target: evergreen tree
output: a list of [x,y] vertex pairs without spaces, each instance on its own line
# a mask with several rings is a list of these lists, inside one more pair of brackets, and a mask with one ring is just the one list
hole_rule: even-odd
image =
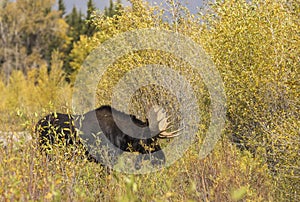
[[121,0],[117,0],[115,4],[112,0],[110,0],[110,3],[108,8],[106,7],[104,8],[104,12],[105,16],[109,17],[113,17],[115,15],[120,15],[120,10],[121,12],[122,8]]
[[110,16],[111,18],[114,14],[114,4],[112,0],[110,0],[110,4],[108,10]]
[[93,0],[89,0],[87,4],[87,9],[86,22],[86,26],[85,33],[87,36],[91,36],[95,33],[96,29],[92,22],[93,16],[94,11],[95,13],[96,8],[94,4]]
[[66,9],[65,4],[63,0],[59,0],[58,3],[58,9],[61,13],[60,14],[61,17],[65,15],[66,11]]
[[[70,63],[73,59],[69,56],[74,47],[74,44],[80,40],[80,36],[83,35],[90,37],[97,31],[95,26],[93,22],[93,14],[96,10],[93,0],[89,0],[87,3],[87,10],[86,17],[74,6],[70,14],[66,15],[65,19],[69,26],[69,28],[68,35],[71,39],[70,43],[67,44],[67,48],[65,52],[65,59],[64,68],[67,73],[72,73],[73,69],[70,67]],[[105,8],[105,12],[104,10],[106,16],[111,17],[115,15],[120,15],[120,12],[122,8],[120,0],[117,0],[115,3],[111,0],[109,8]],[[62,0],[61,3],[63,3]]]
[[87,13],[86,20],[90,20],[94,11],[96,10],[96,8],[94,4],[93,0],[89,0],[87,4]]
[[65,19],[69,26],[68,35],[71,39],[70,43],[69,43],[65,52],[64,67],[65,70],[68,74],[72,72],[72,70],[69,63],[70,63],[71,59],[69,56],[69,55],[73,48],[75,43],[80,40],[80,35],[84,35],[85,33],[85,20],[83,15],[80,10],[79,12],[75,6],[74,6],[70,14],[68,14],[65,18]]
[[83,16],[80,10],[79,12],[75,6],[74,6],[70,14],[66,16],[66,21],[69,25],[70,26],[69,33],[68,33],[71,38],[72,36],[72,41],[76,41],[78,40],[80,35],[83,34],[84,34],[84,21]]
[[80,36],[81,35],[85,34],[85,20],[83,14],[82,15],[81,11],[78,11],[75,6],[74,6],[70,14],[66,16],[66,21],[70,27],[69,30],[68,35],[72,38],[72,42],[75,42],[79,40]]

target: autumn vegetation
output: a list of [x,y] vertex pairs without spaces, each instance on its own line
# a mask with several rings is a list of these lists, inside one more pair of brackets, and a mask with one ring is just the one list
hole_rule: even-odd
[[[110,3],[109,7],[102,11],[97,10],[91,0],[87,4],[88,9],[85,15],[74,7],[70,13],[66,13],[63,0],[58,1],[58,9],[53,8],[54,0],[23,0],[11,1],[5,0],[0,2],[0,98],[0,131],[28,131],[33,140],[12,141],[4,147],[0,145],[0,201],[186,201],[300,201],[300,163],[299,64],[300,49],[299,22],[300,4],[299,0],[256,0],[250,1],[236,0],[206,2],[205,6],[196,14],[192,14],[183,6],[173,0],[167,0],[168,10],[159,6],[151,6],[141,0],[130,0],[131,6],[123,7],[120,1]],[[51,112],[72,113],[72,97],[75,87],[76,77],[88,55],[96,48],[110,38],[125,32],[145,28],[152,28],[176,32],[188,37],[201,46],[211,58],[219,72],[223,81],[226,95],[226,123],[220,139],[211,153],[204,158],[199,158],[199,152],[210,121],[210,98],[209,93],[200,75],[194,72],[188,62],[164,52],[153,50],[137,51],[119,58],[101,77],[96,94],[96,107],[105,104],[110,104],[114,86],[129,71],[147,64],[159,64],[168,66],[179,72],[188,79],[196,95],[201,118],[196,139],[180,159],[170,166],[156,172],[138,175],[133,175],[115,171],[107,172],[98,164],[89,161],[79,152],[75,155],[67,149],[53,148],[54,157],[50,162],[39,149],[34,127],[38,120]],[[164,89],[151,86],[140,89],[132,98],[132,113],[144,119],[144,105],[150,100],[160,103],[169,100],[171,108],[178,108],[178,102]],[[172,121],[181,120],[176,114],[172,114]]]

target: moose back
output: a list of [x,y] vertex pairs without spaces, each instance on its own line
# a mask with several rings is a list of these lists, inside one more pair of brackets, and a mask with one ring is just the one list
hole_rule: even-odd
[[151,108],[148,112],[147,117],[148,119],[144,122],[138,119],[134,115],[121,112],[111,107],[105,105],[81,115],[74,115],[58,113],[53,113],[46,116],[39,121],[36,126],[36,131],[39,136],[39,142],[42,150],[46,151],[54,145],[59,144],[69,146],[84,145],[88,159],[112,168],[117,161],[118,156],[125,152],[138,152],[139,154],[135,163],[135,168],[140,169],[142,160],[150,160],[153,165],[161,165],[165,163],[165,156],[157,140],[160,138],[171,138],[178,135],[178,131],[167,132],[169,125],[168,119],[165,111],[161,108],[156,106]]

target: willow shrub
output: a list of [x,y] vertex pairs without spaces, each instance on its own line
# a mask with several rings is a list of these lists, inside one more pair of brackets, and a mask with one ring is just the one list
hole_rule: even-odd
[[228,110],[228,120],[230,125],[227,132],[240,146],[249,150],[255,155],[262,156],[267,163],[275,181],[278,200],[296,200],[299,194],[299,167],[300,163],[299,154],[299,134],[298,130],[299,120],[299,35],[299,8],[296,1],[263,1],[257,0],[252,2],[238,1],[232,1],[218,2],[212,6],[212,12],[204,17],[207,28],[202,30],[201,40],[222,73],[227,92]]
[[[49,71],[47,66],[43,66],[38,69],[29,69],[26,76],[21,71],[17,70],[13,71],[7,83],[0,82],[1,95],[3,99],[0,100],[0,110],[3,115],[1,117],[1,123],[2,131],[9,131],[24,130],[26,127],[29,131],[34,122],[40,117],[46,113],[56,110],[67,111],[70,101],[71,93],[72,93],[70,85],[65,82],[65,74],[62,68],[62,61],[61,61],[58,53],[57,52],[53,54],[52,59],[51,71]],[[18,127],[11,129],[10,126]]]

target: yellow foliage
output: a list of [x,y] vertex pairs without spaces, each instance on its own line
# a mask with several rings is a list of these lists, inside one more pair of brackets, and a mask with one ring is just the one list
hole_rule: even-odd
[[[51,71],[49,73],[47,66],[43,66],[39,69],[33,69],[29,70],[27,75],[25,76],[22,71],[17,70],[13,71],[7,84],[0,82],[1,93],[3,97],[0,101],[0,111],[8,116],[2,116],[1,126],[4,128],[8,128],[12,123],[17,125],[17,130],[21,130],[23,126],[22,125],[26,119],[37,121],[36,112],[40,118],[41,115],[57,109],[66,110],[63,106],[67,106],[71,98],[71,87],[66,83],[63,70],[62,69],[62,63],[55,52],[52,59]],[[17,111],[21,111],[22,117],[18,117]]]
[[[293,1],[289,4],[284,1],[263,1],[257,0],[252,2],[240,1],[231,1],[219,2],[213,6],[214,17],[208,16],[207,20],[209,29],[203,29],[201,41],[214,60],[219,69],[222,73],[227,93],[229,130],[227,132],[230,136],[234,136],[242,146],[248,149],[257,155],[263,156],[269,167],[271,172],[275,179],[278,191],[278,198],[295,200],[295,194],[299,188],[295,183],[299,166],[299,158],[295,158],[299,150],[299,144],[295,142],[295,138],[299,140],[299,133],[295,132],[295,125],[298,125],[299,111],[297,107],[299,103],[299,65],[298,57],[300,53],[299,44],[300,38],[299,33],[298,15],[294,15],[296,11],[292,9]],[[282,174],[288,170],[293,175],[285,178]]]
[[[94,25],[101,30],[91,37],[81,36],[80,41],[75,45],[71,55],[73,59],[72,67],[75,71],[71,78],[74,82],[83,62],[92,50],[109,38],[126,31],[153,27],[181,33],[191,38],[209,53],[222,76],[227,96],[227,123],[224,135],[211,154],[201,160],[198,156],[203,137],[209,124],[209,113],[210,97],[200,75],[195,74],[188,63],[167,53],[153,50],[137,51],[124,56],[110,66],[102,77],[97,90],[97,105],[110,104],[114,87],[126,73],[148,64],[162,64],[176,70],[189,81],[196,94],[198,105],[201,110],[201,120],[198,138],[181,159],[172,165],[157,172],[143,175],[131,175],[114,172],[107,174],[99,164],[89,162],[81,155],[75,155],[59,150],[53,150],[54,160],[49,161],[39,153],[37,144],[34,140],[27,145],[20,145],[16,150],[12,147],[0,148],[0,200],[38,200],[42,199],[58,201],[92,201],[96,200],[111,201],[278,201],[288,200],[299,201],[299,169],[300,165],[299,154],[299,54],[299,7],[296,1],[264,1],[260,0],[246,1],[239,0],[219,1],[211,5],[211,13],[201,14],[197,17],[186,13],[170,22],[165,22],[162,17],[163,11],[145,4],[140,0],[131,0],[133,6],[122,10],[120,16],[109,17],[97,16],[93,20]],[[2,129],[20,130],[31,127],[43,115],[52,111],[67,112],[70,108],[73,88],[66,82],[59,53],[52,54],[51,71],[44,64],[38,69],[32,69],[25,75],[20,71],[13,71],[8,83],[0,81],[0,91],[3,99],[0,100],[0,125]],[[170,93],[162,88],[150,86],[142,88],[132,97],[132,113],[142,116],[146,113],[143,109],[149,100],[158,103],[168,100],[174,109],[178,109],[178,103]],[[239,149],[231,142],[232,138],[238,143]],[[173,122],[181,119],[172,114]],[[64,157],[71,156],[71,160]]]

